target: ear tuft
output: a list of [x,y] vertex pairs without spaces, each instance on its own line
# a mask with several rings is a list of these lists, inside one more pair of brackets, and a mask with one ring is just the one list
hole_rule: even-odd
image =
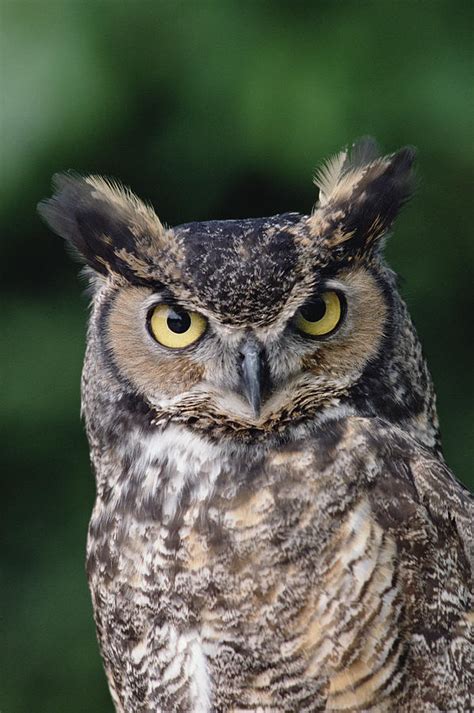
[[169,231],[165,230],[152,208],[146,205],[132,193],[115,182],[98,176],[83,177],[71,172],[63,174],[56,174],[53,178],[54,196],[38,203],[38,211],[45,222],[59,235],[68,241],[78,252],[89,266],[101,274],[119,273],[135,283],[152,279],[156,268],[156,258],[169,244]]
[[416,153],[414,148],[406,147],[394,154],[380,158],[376,142],[369,137],[357,141],[350,153],[346,150],[331,159],[318,171],[315,181],[320,190],[319,200],[310,219],[310,228],[315,238],[324,241],[330,249],[337,249],[339,257],[371,254],[383,236],[391,227],[402,206],[411,196],[414,182],[413,165]]

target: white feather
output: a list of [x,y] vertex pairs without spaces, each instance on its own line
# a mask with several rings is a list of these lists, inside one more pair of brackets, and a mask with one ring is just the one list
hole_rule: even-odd
[[317,169],[314,179],[314,183],[319,189],[319,207],[325,206],[329,201],[332,194],[341,178],[343,168],[348,156],[347,149],[331,157]]

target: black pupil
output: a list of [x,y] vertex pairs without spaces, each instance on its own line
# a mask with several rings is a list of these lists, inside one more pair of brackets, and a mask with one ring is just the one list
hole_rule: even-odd
[[324,317],[326,310],[326,305],[324,301],[321,297],[318,297],[313,300],[301,308],[300,311],[301,314],[304,319],[310,322],[316,322],[320,320]]
[[169,329],[173,332],[179,334],[185,333],[189,328],[191,324],[191,318],[188,312],[185,311],[178,308],[170,308],[167,319],[167,324]]

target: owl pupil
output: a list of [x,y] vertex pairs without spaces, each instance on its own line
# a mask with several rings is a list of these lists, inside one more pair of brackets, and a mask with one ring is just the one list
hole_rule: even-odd
[[175,333],[180,334],[185,333],[189,328],[191,324],[191,318],[188,312],[174,308],[170,308],[167,318],[167,325],[170,330]]
[[324,317],[326,310],[326,304],[322,298],[316,298],[310,303],[304,306],[300,309],[300,313],[304,319],[310,322],[316,322],[320,320]]

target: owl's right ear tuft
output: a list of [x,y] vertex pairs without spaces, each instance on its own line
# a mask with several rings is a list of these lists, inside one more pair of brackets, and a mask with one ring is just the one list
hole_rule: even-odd
[[403,205],[409,200],[414,188],[414,162],[416,153],[413,147],[408,146],[393,154],[380,156],[376,142],[369,136],[355,143],[351,151],[345,150],[332,158],[317,173],[315,182],[319,188],[319,200],[310,218],[310,227],[314,236],[319,238],[337,256],[352,259],[356,257],[369,257],[381,248],[384,237],[391,228]]
[[166,247],[169,236],[153,210],[128,190],[116,183],[98,176],[83,177],[72,172],[57,174],[53,177],[54,196],[38,203],[38,212],[51,229],[69,242],[87,264],[102,275],[119,274],[136,283],[153,281],[156,270],[156,255]]

